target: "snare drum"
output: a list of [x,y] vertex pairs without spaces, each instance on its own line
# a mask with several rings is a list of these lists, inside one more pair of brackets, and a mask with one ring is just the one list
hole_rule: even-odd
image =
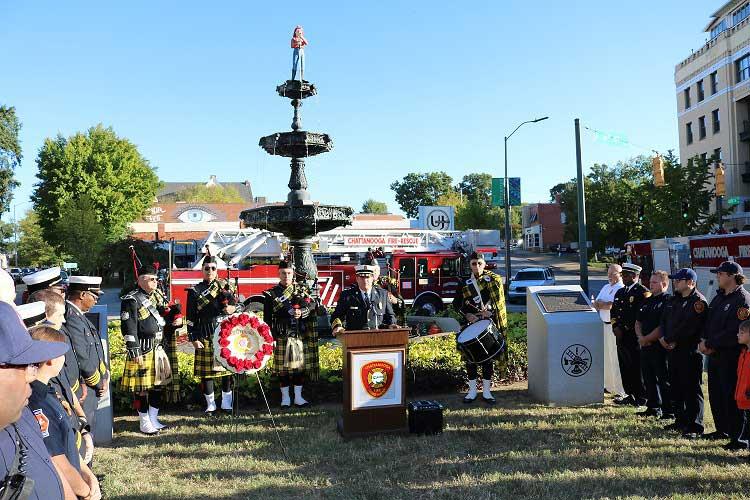
[[457,344],[458,348],[463,354],[467,362],[476,364],[480,364],[499,356],[505,349],[505,341],[495,325],[490,319],[484,319],[471,324],[465,327],[460,333],[457,338]]

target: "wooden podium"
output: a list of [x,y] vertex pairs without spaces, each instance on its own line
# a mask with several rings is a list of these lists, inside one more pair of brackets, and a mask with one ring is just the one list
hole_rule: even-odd
[[366,330],[347,331],[339,336],[343,346],[343,406],[342,417],[337,423],[338,430],[345,439],[387,433],[408,433],[408,424],[406,410],[406,401],[405,368],[409,335],[410,329],[400,328],[398,329]]

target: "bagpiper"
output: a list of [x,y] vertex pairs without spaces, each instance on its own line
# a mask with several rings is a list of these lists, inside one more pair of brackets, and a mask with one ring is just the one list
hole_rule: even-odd
[[186,316],[188,335],[195,349],[194,375],[201,379],[201,385],[206,402],[206,414],[213,415],[216,410],[214,390],[214,379],[222,379],[222,394],[221,409],[228,413],[232,411],[233,405],[231,378],[232,373],[227,370],[215,360],[212,340],[215,330],[225,316],[233,314],[237,309],[237,303],[230,282],[218,278],[218,265],[215,257],[208,255],[204,258],[202,265],[203,280],[188,290]]
[[[125,342],[127,357],[122,378],[120,382],[120,389],[134,394],[135,404],[139,415],[140,431],[148,435],[155,434],[166,427],[158,418],[164,385],[172,378],[172,370],[177,369],[169,363],[163,363],[163,359],[167,357],[162,345],[164,329],[166,324],[164,316],[169,312],[169,308],[162,294],[158,291],[157,274],[156,269],[150,265],[144,265],[139,270],[136,288],[121,298],[121,329]],[[168,368],[170,373],[160,373],[161,367]]]
[[291,404],[289,388],[292,383],[294,390],[294,406],[304,407],[310,404],[302,395],[304,381],[317,381],[319,368],[318,354],[317,313],[319,302],[304,283],[294,282],[294,268],[290,262],[284,260],[279,263],[279,284],[263,292],[264,302],[264,320],[270,327],[276,342],[272,369],[272,373],[278,378],[282,397],[281,402],[282,408],[288,408]]

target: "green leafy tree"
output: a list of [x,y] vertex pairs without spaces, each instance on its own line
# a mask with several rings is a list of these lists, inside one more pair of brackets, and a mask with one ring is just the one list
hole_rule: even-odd
[[68,199],[61,208],[59,220],[55,223],[55,240],[59,242],[61,250],[72,258],[78,264],[78,268],[85,274],[99,274],[103,257],[103,252],[106,242],[106,230],[103,224],[99,222],[95,210],[95,206],[90,196],[86,194],[76,199]]
[[16,115],[14,107],[4,106],[0,105],[0,213],[4,212],[9,209],[10,203],[12,199],[12,192],[19,184],[14,177],[14,170],[21,163],[22,157],[22,151],[19,139],[19,133],[21,128],[21,124]]
[[395,199],[407,217],[417,217],[419,206],[429,206],[436,205],[438,199],[442,196],[453,191],[452,179],[447,173],[440,171],[441,172],[419,173],[409,173],[402,180],[392,183],[390,187],[396,194]]
[[362,209],[362,213],[379,214],[387,214],[388,212],[387,204],[383,202],[377,201],[371,198],[363,202]]
[[101,261],[102,270],[105,275],[110,275],[115,272],[117,272],[122,284],[127,288],[131,287],[135,281],[133,265],[130,248],[132,246],[138,258],[142,264],[152,264],[158,261],[160,268],[168,268],[168,251],[159,246],[163,243],[149,242],[129,237],[118,241],[109,243],[105,247],[103,257]]
[[[630,240],[659,238],[670,236],[682,236],[708,233],[718,221],[718,215],[710,213],[710,206],[715,197],[713,173],[704,160],[689,161],[683,166],[670,151],[665,157],[665,187],[656,187],[653,183],[650,157],[640,156],[625,162],[619,162],[613,167],[595,164],[585,179],[587,234],[594,250],[602,250],[608,245],[620,247]],[[556,185],[550,191],[553,201],[558,195],[566,218],[565,237],[567,241],[578,241],[577,182],[573,180]],[[681,205],[686,200],[688,205],[687,217],[682,217]]]
[[471,173],[463,177],[462,181],[458,184],[456,188],[463,196],[466,200],[474,202],[481,206],[491,207],[492,179],[492,175],[485,173]]
[[47,242],[42,233],[38,216],[35,211],[31,210],[18,222],[19,230],[19,239],[18,244],[19,260],[21,264],[35,267],[61,265],[63,260],[54,247]]
[[84,194],[89,196],[91,212],[104,229],[105,239],[112,241],[122,238],[127,232],[128,224],[140,217],[152,203],[159,185],[159,181],[154,171],[129,140],[118,137],[112,129],[98,125],[83,133],[78,133],[66,139],[60,135],[54,139],[46,139],[37,158],[39,180],[32,197],[45,235],[52,243],[63,244],[57,237],[65,232],[57,231],[57,221],[61,220],[63,209],[70,201],[80,199]]
[[[241,203],[245,201],[237,189],[232,186],[222,186],[218,185],[208,186],[199,184],[174,193],[174,201],[193,203]],[[161,201],[168,201],[163,196]]]

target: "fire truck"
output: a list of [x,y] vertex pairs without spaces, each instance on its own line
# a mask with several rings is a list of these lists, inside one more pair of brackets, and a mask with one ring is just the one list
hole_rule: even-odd
[[710,300],[715,295],[717,286],[715,275],[709,272],[726,260],[735,261],[743,267],[750,267],[750,232],[742,232],[734,234],[717,234],[626,242],[626,259],[644,268],[640,279],[647,281],[652,270],[664,270],[671,273],[683,267],[692,267],[698,275],[698,289]]
[[[396,279],[402,296],[407,304],[412,305],[424,315],[434,315],[451,303],[470,272],[465,256],[470,251],[478,251],[490,256],[497,254],[497,246],[475,244],[482,239],[471,233],[440,234],[434,231],[413,230],[395,231],[369,231],[340,230],[321,234],[313,250],[318,270],[319,293],[323,304],[328,307],[335,306],[341,291],[347,287],[355,284],[355,264],[369,250],[376,249],[382,274]],[[262,306],[262,292],[278,283],[277,258],[287,252],[283,238],[276,234],[255,230],[236,231],[210,234],[206,244],[219,261],[219,277],[230,281],[237,286],[239,295],[250,303],[251,309],[259,311]],[[188,289],[202,280],[200,260],[190,269],[172,269],[169,280],[171,297],[185,304]]]

